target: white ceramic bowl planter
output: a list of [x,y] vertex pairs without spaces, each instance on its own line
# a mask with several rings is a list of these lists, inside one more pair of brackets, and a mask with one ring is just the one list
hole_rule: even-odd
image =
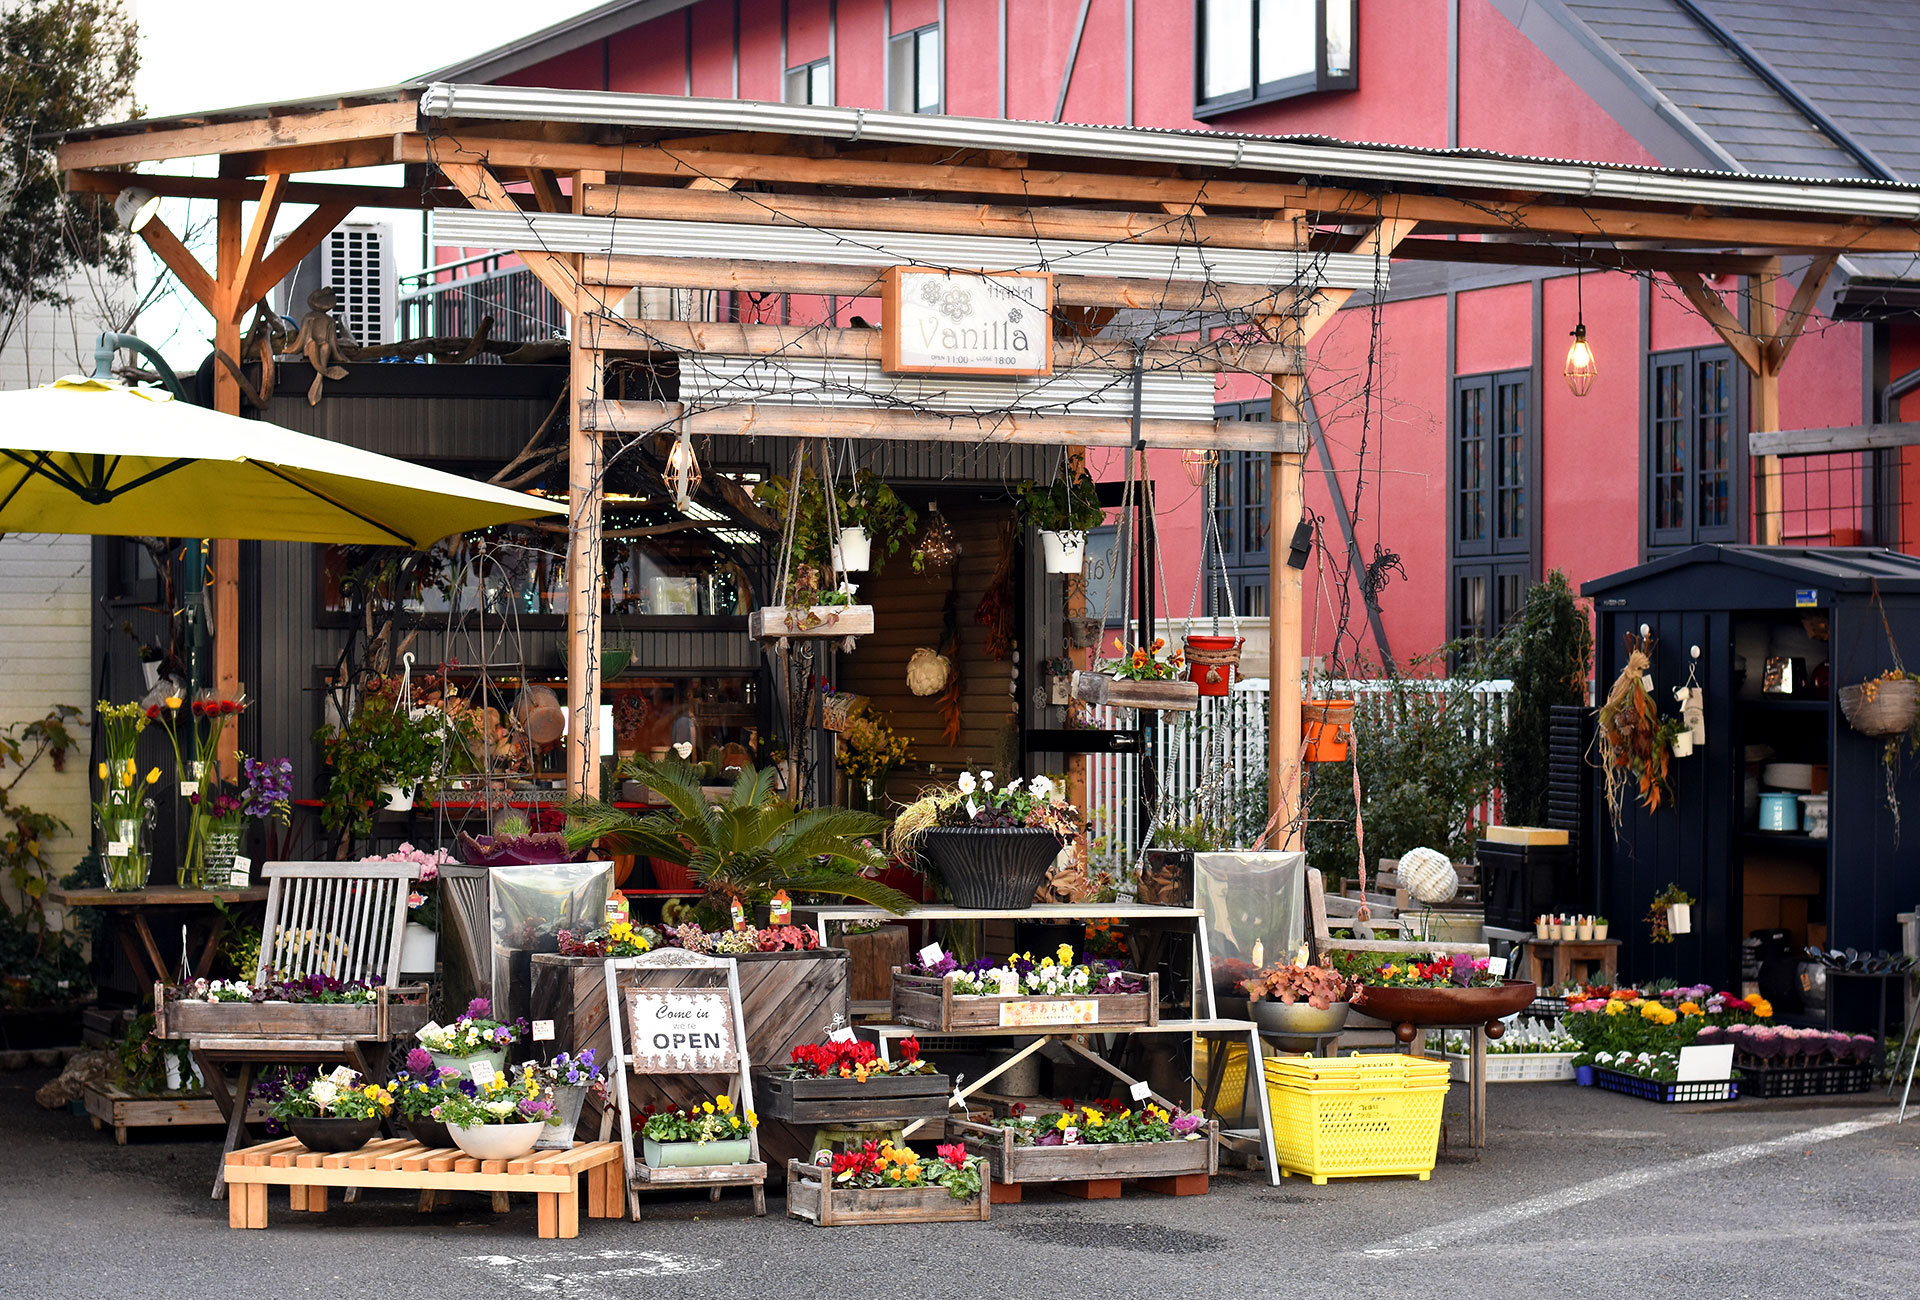
[[864,527],[843,527],[839,533],[839,540],[834,549],[834,562],[836,570],[843,573],[867,571],[870,567],[871,553],[871,538]]
[[546,1126],[542,1119],[525,1122],[475,1125],[471,1126],[449,1125],[449,1131],[460,1150],[478,1160],[511,1160],[530,1154]]
[[1086,536],[1085,532],[1067,531],[1039,530],[1044,556],[1046,572],[1050,574],[1081,574],[1084,568]]
[[379,791],[385,800],[385,810],[393,812],[409,812],[414,806],[414,792],[412,788],[388,784],[382,784]]

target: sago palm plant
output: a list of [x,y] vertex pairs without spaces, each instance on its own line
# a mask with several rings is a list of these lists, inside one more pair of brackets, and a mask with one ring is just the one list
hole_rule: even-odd
[[567,836],[575,849],[602,839],[619,849],[688,867],[705,892],[699,909],[728,916],[730,902],[737,900],[748,913],[780,891],[848,897],[898,913],[912,905],[906,895],[860,873],[876,859],[862,842],[877,843],[887,825],[881,817],[839,808],[802,809],[774,793],[774,771],[743,767],[727,799],[710,803],[701,787],[699,771],[686,763],[635,757],[622,766],[621,775],[652,787],[670,808],[639,816],[598,801],[579,801],[568,809]]

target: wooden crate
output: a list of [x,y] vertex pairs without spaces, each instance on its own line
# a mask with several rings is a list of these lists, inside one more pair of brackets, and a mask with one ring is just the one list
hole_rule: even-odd
[[[144,1096],[128,1092],[110,1082],[98,1081],[87,1085],[83,1103],[96,1131],[112,1126],[117,1144],[126,1145],[129,1128],[217,1126],[227,1123],[218,1104],[208,1092],[193,1092]],[[265,1122],[268,1116],[262,1104],[254,1103],[249,1107],[248,1122]]]
[[942,1187],[898,1189],[853,1189],[834,1187],[829,1169],[797,1160],[789,1161],[787,1195],[789,1217],[801,1218],[820,1226],[834,1226],[965,1221],[987,1221],[991,1215],[991,1201],[984,1186],[981,1193],[963,1200],[955,1199]]
[[829,639],[870,635],[875,631],[874,607],[870,605],[816,606],[793,609],[795,627],[790,627],[787,607],[775,606],[754,609],[749,616],[749,636],[755,639]]
[[[849,1019],[850,958],[846,950],[829,948],[805,952],[755,953],[738,956],[738,972],[751,1061],[785,1065],[794,1046],[823,1040],[836,1016]],[[595,1049],[597,1060],[608,1060],[611,1048],[604,983],[604,959],[537,954],[532,959],[533,979],[529,1018],[555,1020],[555,1050]],[[632,1075],[628,1081],[629,1096],[636,1113],[650,1103],[661,1109],[677,1109],[703,1102],[729,1086],[724,1076]],[[784,1169],[784,1160],[811,1154],[811,1144],[784,1122],[764,1116],[760,1136],[763,1157],[775,1173]],[[664,969],[635,973],[634,987],[663,987],[687,982],[687,972]],[[599,1112],[590,1101],[583,1118],[583,1131],[598,1132]]]
[[1178,1195],[1201,1194],[1208,1190],[1210,1177],[1218,1171],[1219,1129],[1217,1121],[1210,1121],[1202,1137],[1189,1141],[1118,1144],[1083,1144],[1055,1146],[1016,1145],[1008,1129],[964,1121],[949,1121],[949,1131],[962,1137],[969,1152],[985,1158],[993,1180],[993,1199],[1001,1203],[1019,1200],[1018,1187],[1025,1184],[1086,1184],[1075,1193],[1094,1200],[1118,1195],[1121,1180],[1137,1180],[1143,1189]]
[[920,975],[897,967],[893,972],[891,1020],[940,1032],[971,1029],[1022,1029],[1040,1032],[1086,1028],[1110,1029],[1158,1025],[1159,995],[1157,973],[1137,975],[1147,986],[1139,993],[1079,997],[995,996],[955,995],[952,990],[953,976]]
[[166,999],[159,985],[155,989],[156,1036],[169,1039],[236,1038],[269,1039],[309,1038],[333,1040],[381,1040],[408,1036],[428,1022],[425,984],[377,989],[375,1001],[355,1003],[217,1002]]
[[837,1125],[872,1122],[935,1120],[945,1118],[953,1082],[944,1074],[872,1077],[863,1083],[853,1079],[788,1079],[768,1070],[754,1071],[755,1096],[760,1115],[799,1125]]
[[380,1139],[354,1152],[327,1154],[308,1152],[296,1139],[286,1138],[230,1152],[225,1159],[230,1228],[264,1229],[267,1225],[267,1188],[276,1185],[289,1187],[289,1209],[320,1213],[327,1208],[327,1187],[348,1187],[535,1194],[538,1198],[537,1231],[542,1238],[572,1238],[578,1235],[580,1176],[587,1176],[589,1218],[620,1218],[624,1210],[623,1156],[620,1142],[585,1142],[568,1151],[536,1152],[514,1161],[479,1160],[456,1149],[433,1149],[408,1139]]
[[1198,708],[1199,683],[1184,680],[1142,681],[1113,677],[1103,673],[1074,671],[1070,684],[1070,693],[1074,699],[1100,706],[1165,711],[1194,711]]

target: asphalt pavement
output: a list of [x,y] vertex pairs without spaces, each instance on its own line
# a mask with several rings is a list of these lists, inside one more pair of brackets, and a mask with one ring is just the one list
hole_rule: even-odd
[[585,1220],[575,1241],[540,1241],[530,1197],[497,1216],[478,1195],[423,1216],[413,1194],[374,1192],[319,1216],[287,1213],[284,1191],[274,1191],[267,1231],[234,1231],[208,1190],[219,1146],[214,1130],[136,1132],[125,1148],[78,1116],[41,1110],[31,1100],[46,1071],[0,1075],[0,1297],[153,1300],[314,1296],[467,1300],[546,1295],[581,1300],[621,1297],[1037,1297],[1100,1300],[1118,1296],[1518,1296],[1911,1297],[1920,1292],[1920,1116],[1897,1128],[1882,1098],[1671,1107],[1564,1084],[1510,1084],[1491,1088],[1489,1143],[1477,1161],[1444,1156],[1428,1182],[1406,1178],[1267,1183],[1262,1175],[1223,1174],[1207,1196],[1082,1202],[1044,1193],[995,1210],[987,1223],[820,1229],[786,1217],[778,1196],[758,1220],[745,1198],[649,1200],[642,1223]]

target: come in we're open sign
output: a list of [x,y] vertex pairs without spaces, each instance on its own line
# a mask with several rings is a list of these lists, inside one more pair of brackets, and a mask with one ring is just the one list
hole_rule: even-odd
[[626,992],[633,1072],[640,1074],[671,1073],[727,1073],[739,1067],[730,997],[726,989],[633,989]]

